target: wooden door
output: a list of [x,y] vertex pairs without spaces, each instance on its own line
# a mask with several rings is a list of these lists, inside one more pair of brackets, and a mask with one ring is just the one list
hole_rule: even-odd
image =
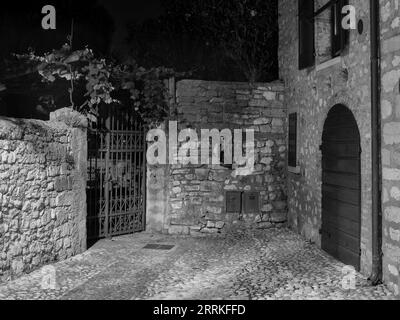
[[332,107],[325,124],[323,133],[322,160],[322,249],[344,263],[353,266],[358,270],[360,269],[361,205],[361,160],[360,135],[356,121],[351,111],[342,105]]

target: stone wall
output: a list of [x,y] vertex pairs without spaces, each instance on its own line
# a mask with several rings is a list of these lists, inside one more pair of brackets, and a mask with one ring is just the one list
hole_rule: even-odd
[[[245,83],[231,83],[185,80],[177,83],[177,112],[178,132],[187,128],[195,130],[200,139],[202,129],[210,130],[215,129],[219,130],[230,129],[233,135],[235,129],[255,129],[255,171],[245,175],[235,175],[236,165],[229,167],[214,165],[187,165],[177,164],[166,167],[154,167],[150,169],[148,177],[150,193],[148,197],[152,199],[147,218],[150,229],[175,234],[198,236],[223,233],[234,228],[245,227],[265,228],[275,226],[283,226],[287,220],[286,171],[286,122],[287,114],[283,104],[283,86],[279,83],[257,84],[253,86]],[[231,191],[258,193],[259,211],[247,212],[242,211],[227,213],[226,206],[226,194]],[[199,146],[199,155],[203,151]]]
[[0,248],[0,282],[31,271],[53,261],[64,259],[83,252],[86,248],[86,167],[87,155],[86,120],[66,109],[52,114],[50,121],[43,121],[0,118]]
[[351,110],[357,121],[361,137],[362,153],[361,157],[362,187],[362,222],[361,247],[362,251],[361,264],[363,273],[370,274],[372,265],[371,196],[371,108],[370,68],[369,2],[364,0],[351,0],[350,4],[356,7],[357,19],[362,19],[364,23],[364,30],[361,35],[355,30],[350,30],[350,45],[340,57],[326,62],[305,70],[298,70],[298,24],[294,23],[298,18],[298,8],[297,1],[289,0],[279,0],[280,20],[280,43],[279,50],[280,76],[285,84],[285,104],[289,112],[297,112],[299,117],[298,124],[298,168],[288,175],[289,221],[291,226],[305,237],[318,245],[322,244],[320,232],[321,226],[322,170],[321,165],[322,155],[320,148],[324,124],[330,109],[338,104],[343,104]]
[[382,123],[383,137],[382,141],[383,183],[383,211],[384,215],[383,226],[383,244],[384,258],[383,269],[385,282],[389,284],[394,291],[399,295],[400,275],[400,170],[400,88],[399,84],[400,74],[400,10],[399,0],[384,0],[380,2],[381,11],[382,49],[382,101],[381,105],[382,111]]

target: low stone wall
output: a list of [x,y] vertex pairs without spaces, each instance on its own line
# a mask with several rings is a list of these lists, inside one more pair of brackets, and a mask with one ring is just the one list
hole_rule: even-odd
[[[234,129],[255,129],[255,164],[254,171],[244,175],[236,175],[235,170],[239,168],[234,163],[232,167],[199,164],[193,165],[174,164],[167,167],[152,168],[149,173],[149,198],[157,202],[156,208],[153,202],[148,211],[148,219],[151,229],[167,233],[197,236],[212,234],[220,234],[237,227],[253,227],[264,228],[285,224],[287,217],[286,192],[286,111],[283,106],[283,86],[279,83],[260,84],[213,82],[186,80],[176,83],[178,133],[187,128],[195,130],[200,140],[202,129],[209,130],[216,129],[220,132],[225,129],[229,129],[234,137]],[[258,210],[240,210],[227,213],[227,194],[232,191],[242,193],[239,197],[251,192],[255,193]],[[201,145],[199,149],[199,159],[204,149]],[[247,143],[245,134],[242,143]]]
[[0,240],[0,282],[31,271],[48,263],[68,258],[84,251],[86,247],[86,168],[87,155],[86,120],[68,109],[63,109],[51,115],[51,120],[47,122],[42,121],[0,118]]

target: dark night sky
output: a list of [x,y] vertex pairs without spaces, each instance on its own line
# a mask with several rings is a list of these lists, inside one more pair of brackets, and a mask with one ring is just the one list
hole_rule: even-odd
[[113,44],[113,48],[117,50],[123,50],[123,46],[126,35],[126,24],[131,21],[136,21],[140,22],[148,18],[153,18],[158,16],[162,13],[162,9],[160,4],[160,0],[98,0],[111,14],[115,20],[116,30],[114,37]]
[[[76,23],[75,28],[76,34],[75,39],[80,45],[90,39],[90,45],[101,43],[102,49],[106,43],[108,49],[117,53],[125,53],[124,47],[127,34],[127,23],[132,22],[139,22],[151,18],[156,18],[162,14],[162,0],[90,0],[80,9],[80,1],[86,2],[88,0],[54,0],[47,2],[47,0],[36,0],[20,9],[19,4],[15,2],[9,2],[0,9],[0,37],[3,49],[0,46],[0,53],[7,52],[6,47],[13,52],[26,52],[30,46],[39,52],[49,50],[43,43],[50,43],[52,48],[61,46],[59,39],[65,40],[70,29],[71,19],[70,14],[77,15],[77,21],[79,20],[80,26]],[[52,3],[57,11],[57,32],[45,31],[41,29],[41,20],[43,16],[41,9],[45,3]],[[96,8],[96,2],[102,6],[112,18],[114,26],[114,33],[110,26],[110,21],[102,19],[107,17],[101,8]],[[95,14],[89,17],[91,5],[96,9]],[[109,35],[113,33],[113,41],[109,40]],[[83,43],[79,43],[79,34]],[[105,34],[107,29],[110,34]]]

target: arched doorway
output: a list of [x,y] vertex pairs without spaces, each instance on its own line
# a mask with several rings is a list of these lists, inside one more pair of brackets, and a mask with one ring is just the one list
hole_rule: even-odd
[[322,151],[322,249],[345,264],[353,266],[358,270],[360,269],[361,215],[361,158],[360,135],[356,121],[351,111],[343,105],[337,105],[331,109],[324,125]]

